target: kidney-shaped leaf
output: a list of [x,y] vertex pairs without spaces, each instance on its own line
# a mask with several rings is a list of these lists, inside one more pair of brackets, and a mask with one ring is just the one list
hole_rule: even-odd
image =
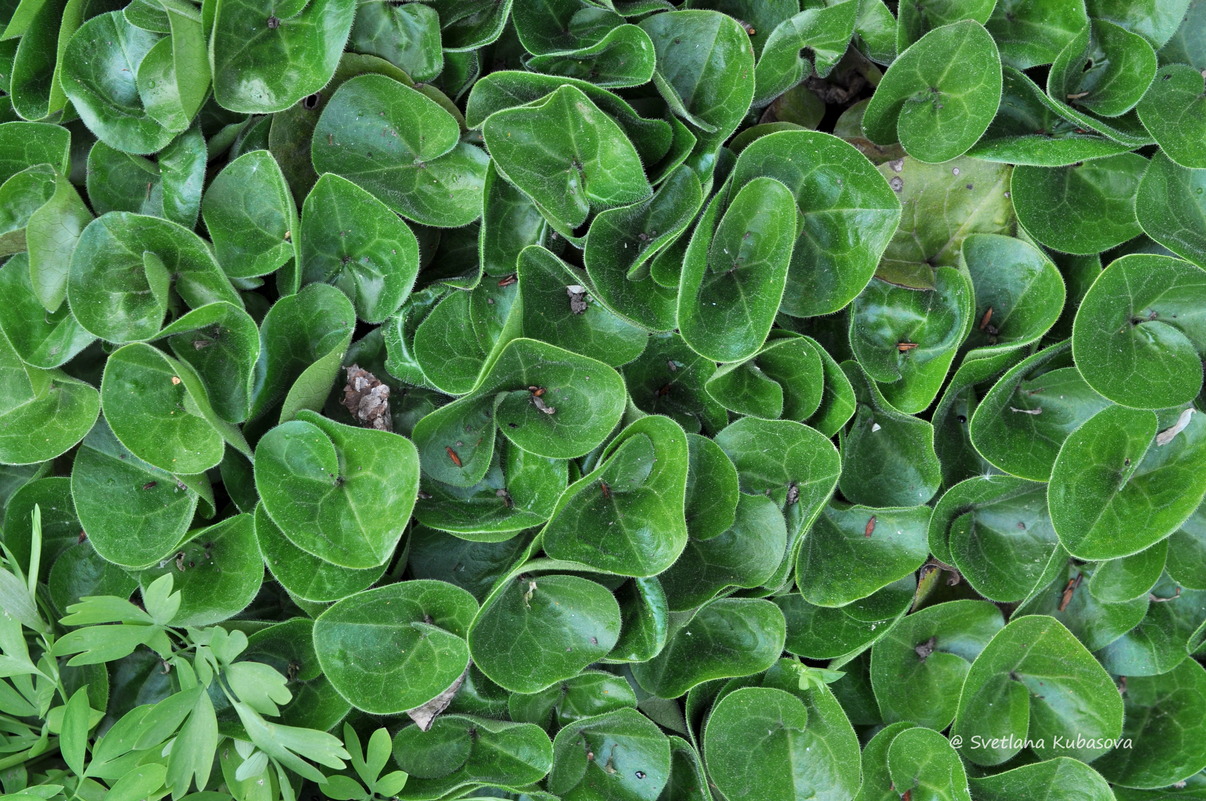
[[990,124],[1001,100],[1002,78],[1000,57],[994,40],[981,24],[971,20],[963,20],[931,30],[899,55],[889,68],[867,107],[863,122],[864,130],[873,142],[884,145],[899,141],[909,155],[929,163],[944,162],[961,155],[974,145]]
[[213,67],[214,96],[219,105],[232,111],[251,114],[282,111],[325,86],[333,76],[354,21],[356,6],[354,0],[312,0],[306,4],[288,0],[258,3],[247,0],[222,0],[215,8],[210,39],[210,56]]
[[801,215],[781,310],[796,317],[833,313],[845,306],[867,285],[900,220],[900,204],[885,178],[852,146],[829,134],[811,131],[783,131],[760,137],[742,151],[734,168],[729,193],[736,196],[750,182],[761,177],[773,178],[792,191]]
[[657,801],[670,778],[671,760],[669,739],[658,726],[635,709],[626,708],[591,717],[572,723],[561,730],[554,739],[554,764],[547,783],[548,789],[564,801],[603,801],[610,799],[629,801]]
[[1192,412],[1184,429],[1163,445],[1157,437],[1157,418],[1152,412],[1111,406],[1093,416],[1067,438],[1053,466],[1049,494],[1050,517],[1062,544],[1073,556],[1088,560],[1106,560],[1133,554],[1172,534],[1191,515],[1206,494],[1206,415]]
[[218,259],[229,276],[240,278],[248,278],[271,273],[294,256],[294,249],[291,238],[296,235],[296,208],[283,174],[273,155],[266,150],[253,150],[232,161],[213,179],[204,195],[201,211]]
[[421,224],[442,227],[459,227],[474,221],[481,213],[488,158],[481,149],[466,143],[458,143],[460,131],[456,120],[446,109],[422,93],[384,75],[360,75],[343,83],[325,106],[313,134],[312,157],[315,170],[339,175],[366,189],[394,211]]
[[257,444],[255,455],[255,484],[269,515],[291,541],[301,549],[343,567],[363,570],[386,562],[401,537],[416,500],[419,474],[418,454],[413,443],[397,434],[342,425],[303,409],[296,419],[271,429]]
[[1061,623],[1047,616],[1027,616],[1012,620],[982,651],[967,674],[952,732],[961,738],[960,754],[975,765],[999,765],[1021,751],[1025,742],[1041,760],[1067,756],[1090,762],[1111,750],[1122,731],[1123,702],[1111,678],[1086,649]]
[[687,439],[680,426],[665,416],[647,416],[626,427],[607,448],[600,466],[564,492],[543,532],[543,547],[552,558],[580,562],[605,572],[634,576],[653,576],[669,568],[680,555],[687,542],[684,502],[688,460]]
[[1202,358],[1206,353],[1206,270],[1170,257],[1135,253],[1116,260],[1100,274],[1082,301],[1074,321],[1072,341],[1075,362],[1090,386],[1107,398],[1122,405],[1146,409],[1168,408],[1186,403],[1199,394],[1203,379]]
[[323,671],[337,691],[353,706],[371,714],[397,714],[423,705],[451,686],[468,667],[469,650],[464,637],[477,609],[477,602],[467,591],[444,582],[425,580],[410,580],[360,592],[344,598],[324,611],[314,622],[314,643]]

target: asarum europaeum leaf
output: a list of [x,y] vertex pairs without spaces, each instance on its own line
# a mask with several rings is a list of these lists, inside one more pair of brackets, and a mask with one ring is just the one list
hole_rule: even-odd
[[1206,3],[1201,0],[425,0],[418,2],[188,0],[12,0],[0,10],[0,644],[5,797],[291,801],[300,793],[341,799],[587,801],[1030,801],[1197,800],[1206,786],[1206,392]]

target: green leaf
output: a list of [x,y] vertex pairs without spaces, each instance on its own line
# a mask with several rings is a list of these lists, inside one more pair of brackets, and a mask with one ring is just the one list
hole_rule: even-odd
[[975,798],[987,801],[1009,801],[1048,793],[1053,789],[1057,794],[1051,798],[1083,801],[1109,801],[1116,797],[1108,783],[1097,771],[1078,760],[1066,757],[1058,757],[1053,759],[1021,766],[990,776],[972,777],[970,783]]
[[1140,36],[1110,22],[1095,18],[1065,48],[1054,61],[1048,74],[1047,91],[1050,96],[1071,106],[1104,117],[1120,116],[1134,107],[1144,95],[1156,74],[1156,57],[1151,45]]
[[565,85],[535,103],[496,112],[487,119],[481,131],[500,174],[534,200],[549,222],[565,234],[583,224],[594,210],[638,202],[651,194],[637,151],[618,126],[579,89]]
[[440,16],[435,8],[422,4],[410,4],[398,6],[376,3],[358,5],[349,43],[355,51],[378,56],[398,66],[415,80],[425,82],[436,78],[444,67],[444,57],[441,47]]
[[1073,325],[1073,354],[1078,367],[1092,388],[1114,402],[1133,407],[1149,409],[1168,408],[1186,403],[1198,395],[1202,380],[1201,354],[1206,338],[1201,300],[1206,292],[1206,271],[1174,258],[1136,253],[1117,260],[1101,273],[1082,301]]
[[975,312],[967,345],[981,349],[976,355],[982,358],[1000,350],[1019,348],[1037,341],[1056,323],[1065,304],[1064,281],[1053,262],[1036,247],[1019,239],[987,234],[976,234],[965,240],[962,255],[974,288]]
[[310,602],[326,602],[335,601],[369,587],[379,579],[386,569],[386,564],[360,570],[345,568],[308,553],[292,543],[272,520],[261,505],[255,509],[255,534],[264,561],[275,579],[294,596]]
[[1135,210],[1135,197],[1147,162],[1136,153],[1126,153],[1055,168],[1020,166],[1014,169],[1010,189],[1020,224],[1039,242],[1058,251],[1083,255],[1096,253],[1132,239],[1141,232]]
[[1145,234],[1176,254],[1201,266],[1206,265],[1206,197],[1206,170],[1181,168],[1161,150],[1153,156],[1139,186],[1136,201],[1137,216]]
[[731,17],[710,10],[690,10],[651,15],[639,24],[652,40],[658,58],[652,81],[670,109],[702,134],[697,153],[706,154],[731,135],[749,107],[755,91],[754,56],[747,32]]
[[620,608],[608,590],[596,582],[576,576],[538,573],[512,572],[488,597],[469,629],[468,640],[473,661],[486,676],[511,692],[532,693],[579,674],[585,667],[606,655],[616,643],[620,628]]
[[152,99],[147,97],[137,79],[144,63],[155,58],[152,54],[157,44],[171,41],[131,25],[119,10],[92,17],[73,34],[62,54],[61,87],[91,132],[111,147],[128,153],[147,154],[162,150],[188,123],[174,131],[160,124],[151,112]]
[[1188,0],[1175,0],[1165,3],[1142,0],[1135,2],[1116,0],[1089,0],[1086,4],[1091,18],[1106,19],[1143,36],[1157,47],[1163,45],[1176,32],[1189,5]]
[[345,179],[329,174],[319,179],[303,205],[299,245],[300,249],[299,264],[303,283],[322,282],[332,284],[350,298],[360,319],[370,323],[380,323],[401,307],[414,284],[419,265],[418,241],[408,226],[372,195]]
[[424,225],[453,228],[465,225],[480,217],[488,157],[474,145],[458,141],[459,131],[456,120],[438,103],[414,89],[382,75],[361,75],[342,84],[324,108],[313,135],[312,154],[315,170],[342,176],[374,195],[393,211]]
[[799,797],[830,801],[852,798],[858,786],[857,742],[824,718],[840,717],[849,733],[849,725],[833,697],[824,690],[816,690],[801,698],[784,690],[770,687],[744,687],[723,697],[713,709],[703,734],[703,751],[709,775],[716,787],[728,797],[747,798],[756,801]]
[[918,569],[928,555],[927,538],[930,509],[924,506],[900,509],[874,509],[866,507],[829,505],[804,537],[795,564],[795,580],[801,594],[809,603],[819,606],[836,607],[867,597]]
[[314,644],[322,669],[337,691],[353,706],[371,714],[399,714],[430,701],[457,681],[469,664],[469,650],[464,638],[477,609],[477,601],[466,591],[442,582],[413,580],[351,594],[325,610],[314,622]]
[[101,406],[114,433],[136,456],[163,470],[183,474],[201,473],[221,462],[227,438],[249,458],[252,451],[237,429],[218,418],[210,405],[205,391],[195,374],[182,363],[143,343],[131,343],[115,351],[107,361],[101,388]]
[[765,41],[755,71],[756,85],[754,106],[764,106],[815,72],[818,77],[826,77],[842,58],[853,34],[859,3],[840,2],[830,6],[807,9],[784,20],[774,27]]
[[22,361],[31,367],[45,369],[58,368],[70,361],[96,339],[83,329],[66,305],[60,305],[56,311],[48,313],[35,293],[31,279],[28,255],[16,254],[7,261],[7,269],[0,270],[0,291],[6,302],[0,313],[0,329]]
[[253,150],[232,161],[214,179],[205,193],[201,208],[202,215],[213,242],[218,261],[232,278],[250,278],[271,273],[294,256],[292,240],[297,228],[297,212],[283,175],[273,156],[266,150]]
[[155,579],[167,573],[172,573],[175,587],[181,594],[180,607],[173,619],[174,624],[196,626],[211,625],[233,616],[248,606],[259,590],[264,576],[263,561],[256,539],[252,515],[244,514],[228,518],[214,525],[198,530],[173,556],[166,564],[153,566],[139,575],[139,581],[144,590]]
[[790,189],[772,178],[756,177],[741,187],[721,215],[719,202],[714,201],[699,222],[686,253],[679,293],[678,322],[684,341],[702,355],[717,362],[738,361],[751,357],[762,345],[773,324],[786,285],[792,246],[797,238],[797,207]]
[[160,331],[171,301],[170,290],[194,308],[221,300],[242,307],[242,302],[202,240],[188,229],[163,219],[122,212],[111,212],[89,223],[73,252],[67,286],[68,303],[80,324],[97,337],[116,343],[150,339]]
[[686,434],[669,418],[650,416],[639,419],[621,431],[603,452],[599,467],[565,490],[542,533],[544,550],[551,558],[579,562],[601,571],[623,575],[650,576],[663,572],[677,560],[687,542],[684,504],[688,456]]
[[5,335],[0,332],[0,460],[7,464],[30,464],[55,458],[79,442],[92,427],[100,410],[99,395],[94,387],[56,370],[42,370],[23,364],[18,353]]
[[1206,493],[1206,477],[1201,473],[1206,424],[1201,415],[1193,414],[1186,429],[1165,445],[1157,444],[1157,420],[1151,412],[1111,406],[1093,416],[1066,439],[1053,468],[1049,496],[1051,518],[1063,546],[1075,557],[1087,559],[1111,559],[1135,553],[1173,533],[1191,514]]
[[1059,364],[1066,356],[1070,344],[1066,341],[1036,353],[1009,370],[987,393],[971,418],[970,431],[971,440],[980,454],[999,469],[1014,475],[1037,481],[1047,481],[1059,450],[1069,434],[1110,403],[1089,386],[1075,367],[1048,368],[1052,363]]
[[564,801],[604,801],[608,799],[623,799],[627,801],[656,801],[667,784],[671,768],[670,740],[654,723],[634,709],[620,709],[572,723],[561,730],[554,739],[554,761],[547,783],[548,789]]
[[1097,762],[1096,767],[1107,780],[1124,787],[1155,788],[1178,783],[1188,779],[1206,767],[1206,753],[1200,733],[1202,722],[1206,717],[1203,700],[1206,696],[1206,670],[1194,660],[1188,658],[1171,671],[1157,676],[1128,678],[1125,696],[1126,721],[1121,734],[1128,746],[1118,748]]
[[830,313],[845,307],[867,284],[900,219],[900,204],[885,181],[855,148],[828,134],[810,131],[784,131],[761,137],[743,150],[734,167],[729,193],[734,196],[747,184],[761,177],[773,178],[792,190],[801,214],[781,311],[787,314],[804,317]]
[[910,414],[922,411],[932,403],[940,390],[958,348],[973,325],[972,313],[975,302],[972,283],[964,272],[948,267],[940,267],[933,271],[933,288],[920,290],[895,286],[883,280],[874,279],[854,302],[850,319],[850,342],[854,355],[867,375],[877,382],[887,401],[900,411]]
[[94,428],[82,445],[73,465],[71,477],[72,494],[81,525],[98,553],[107,560],[128,568],[141,569],[168,558],[183,537],[197,507],[199,495],[184,484],[177,484],[172,475],[143,462],[123,448],[106,424]]
[[625,364],[639,356],[646,346],[648,339],[647,333],[623,319],[598,302],[581,282],[581,274],[541,246],[529,246],[521,252],[518,259],[518,277],[523,331],[525,335],[551,343],[614,366]]
[[842,444],[842,468],[839,486],[844,497],[851,502],[871,506],[913,506],[927,502],[937,491],[941,483],[941,470],[934,448],[934,428],[928,421],[902,414],[886,402],[877,387],[855,363],[847,362],[841,365],[854,386],[858,402],[857,411]]
[[922,727],[916,727],[905,730],[893,738],[888,750],[888,765],[894,792],[898,788],[933,798],[954,801],[971,801],[963,763],[949,741],[935,730]]
[[396,733],[393,742],[393,759],[409,776],[399,796],[409,799],[433,799],[445,797],[466,786],[480,787],[484,784],[500,784],[506,786],[526,786],[543,779],[553,765],[553,746],[547,734],[535,725],[460,715],[445,715],[436,720],[429,731],[424,732],[417,726],[409,726]]
[[307,4],[292,2],[274,2],[267,6],[238,0],[221,0],[212,12],[213,28],[210,34],[210,52],[215,100],[225,109],[250,114],[282,111],[307,96],[323,88],[332,77],[354,21],[356,4],[349,0],[315,0]]
[[98,140],[88,153],[87,172],[88,195],[96,212],[124,211],[164,218],[189,228],[195,225],[199,213],[206,167],[205,141],[199,128],[193,127],[181,134],[156,155],[155,161],[121,152]]
[[782,612],[773,604],[763,599],[741,598],[725,598],[710,602],[698,610],[685,625],[672,635],[665,648],[651,660],[632,666],[633,677],[644,690],[663,698],[678,698],[695,686],[712,679],[751,675],[768,669],[782,653],[785,634]]
[[1052,62],[1075,36],[1088,25],[1088,20],[1083,5],[1049,0],[1034,3],[1027,0],[997,0],[990,18],[985,25],[999,47],[1002,60],[1008,66],[1021,70]]
[[303,409],[297,419],[272,428],[257,444],[255,458],[255,483],[268,514],[290,540],[301,549],[340,566],[355,569],[370,569],[388,560],[398,542],[415,503],[419,474],[418,454],[412,442],[392,432],[361,429],[333,422]]
[[1203,98],[1206,81],[1199,71],[1185,64],[1169,64],[1160,68],[1137,108],[1139,117],[1144,126],[1159,143],[1163,154],[1179,165],[1188,168],[1206,168],[1206,147],[1202,144],[1206,136],[1206,126],[1201,122],[1206,113],[1206,102]]
[[899,141],[909,155],[928,163],[945,162],[965,153],[986,130],[1000,102],[1002,86],[1000,59],[996,44],[981,24],[969,19],[932,29],[901,53],[888,70],[867,108],[863,123],[867,136],[875,143],[884,145]]
[[987,601],[956,600],[927,607],[907,616],[872,646],[870,676],[880,710],[886,722],[907,721],[937,730],[945,729],[955,717],[959,702],[959,692],[971,666],[984,648],[1004,625],[1001,612]]
[[1041,759],[1067,756],[1090,762],[1111,750],[1122,729],[1123,704],[1109,675],[1067,629],[1049,616],[1029,616],[1014,619],[994,637],[974,661],[964,683],[952,732],[961,738],[960,754],[975,765],[999,765],[1020,751],[1024,742],[1030,740],[1030,750]]

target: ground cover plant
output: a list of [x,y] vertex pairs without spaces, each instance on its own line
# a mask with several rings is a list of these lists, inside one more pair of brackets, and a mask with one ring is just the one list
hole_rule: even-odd
[[1206,2],[1197,0],[475,0],[0,0],[0,799],[523,799],[527,801],[1032,801],[1206,799],[1206,415],[1201,413],[1206,324]]

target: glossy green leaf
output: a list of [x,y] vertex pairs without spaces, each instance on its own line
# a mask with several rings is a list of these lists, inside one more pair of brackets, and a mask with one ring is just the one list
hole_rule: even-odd
[[1099,275],[1082,302],[1074,321],[1072,343],[1076,364],[1091,387],[1109,399],[1130,407],[1156,409],[1182,405],[1198,395],[1202,380],[1201,353],[1206,340],[1201,321],[1202,297],[1206,290],[1206,272],[1186,262],[1163,256],[1137,254],[1118,259]]
[[221,462],[226,440],[250,458],[251,449],[237,429],[218,418],[209,403],[206,391],[196,375],[182,363],[143,343],[133,343],[116,350],[107,361],[101,388],[101,404],[107,421],[118,439],[138,457],[161,469],[180,474],[202,473]]
[[1127,153],[1057,168],[1021,166],[1014,169],[1010,189],[1020,224],[1040,243],[1059,251],[1083,255],[1098,252],[1130,240],[1140,232],[1135,210],[1135,196],[1147,162],[1137,154]]
[[301,549],[340,566],[364,570],[381,564],[391,556],[415,503],[418,487],[418,455],[412,442],[392,432],[359,429],[334,422],[304,410],[295,419],[270,430],[257,444],[255,458],[255,482],[267,512],[291,541]]
[[442,227],[464,226],[480,216],[488,157],[474,145],[458,141],[459,131],[455,118],[435,101],[401,83],[381,75],[361,75],[342,84],[324,108],[313,135],[312,156],[317,172],[332,172],[361,186],[396,212],[421,224]]
[[492,680],[513,692],[532,693],[578,674],[582,669],[606,655],[616,643],[620,627],[620,608],[608,590],[596,582],[576,576],[520,573],[509,576],[482,605],[468,632],[469,645],[474,663]]
[[657,57],[653,83],[672,111],[702,133],[702,143],[725,141],[736,127],[753,97],[755,89],[754,56],[747,32],[731,17],[707,10],[688,10],[652,15],[640,23],[653,42]]
[[181,593],[181,605],[173,621],[177,625],[205,626],[224,620],[240,612],[250,604],[260,588],[264,575],[264,565],[256,539],[252,515],[243,514],[228,518],[219,523],[199,530],[164,564],[157,564],[137,576],[145,593],[150,583],[165,573],[173,573],[173,587]]
[[444,57],[441,48],[440,15],[435,8],[422,4],[411,4],[396,6],[380,3],[370,3],[357,5],[355,21],[349,42],[356,51],[378,56],[396,65],[417,81],[429,81],[438,76],[444,66]]
[[667,784],[671,768],[670,740],[654,723],[633,709],[620,709],[572,723],[561,730],[554,739],[554,765],[547,782],[548,789],[564,801],[604,801],[609,798],[627,801],[656,801]]
[[770,602],[762,599],[725,598],[710,602],[697,611],[685,625],[673,634],[663,651],[649,661],[633,666],[633,676],[646,691],[663,698],[677,698],[695,686],[711,679],[748,675],[768,669],[782,653],[785,633],[782,612]]
[[922,727],[916,727],[903,731],[893,739],[887,753],[889,771],[894,789],[899,788],[907,792],[938,799],[948,799],[952,801],[971,801],[963,763],[949,741],[935,730]]
[[373,714],[397,714],[428,702],[453,684],[468,667],[469,651],[464,636],[477,610],[477,602],[468,592],[441,582],[418,580],[398,583],[346,596],[317,617],[314,628],[314,644],[322,669],[337,691],[355,707]]
[[171,142],[151,160],[119,151],[99,140],[88,153],[87,172],[88,195],[96,212],[123,211],[161,217],[189,228],[195,225],[199,213],[206,167],[205,141],[198,128],[190,128]]
[[381,322],[399,309],[409,294],[418,271],[418,242],[408,226],[372,195],[352,183],[334,175],[324,175],[313,188],[303,207],[300,234],[300,269],[303,283],[324,282],[336,286],[352,301],[359,318],[371,323]]
[[704,733],[704,755],[711,780],[727,797],[739,797],[764,801],[793,797],[810,797],[823,801],[835,801],[852,798],[859,783],[858,765],[844,761],[857,752],[857,746],[825,723],[825,712],[831,716],[837,704],[825,690],[818,690],[802,699],[784,690],[770,687],[746,687],[726,695],[713,710]]
[[1155,788],[1184,781],[1206,767],[1206,754],[1199,731],[1206,712],[1203,701],[1206,696],[1206,670],[1191,658],[1169,672],[1158,676],[1128,678],[1125,697],[1126,717],[1122,735],[1130,741],[1129,748],[1120,747],[1097,762],[1095,767],[1109,780],[1124,787]]
[[941,470],[934,448],[934,429],[929,422],[902,414],[887,403],[880,392],[857,365],[847,362],[842,366],[854,387],[858,402],[857,411],[842,444],[842,469],[839,486],[844,497],[851,502],[871,506],[913,506],[927,502],[936,493],[941,482]]
[[1206,192],[1206,170],[1179,167],[1161,150],[1153,156],[1139,186],[1136,201],[1137,216],[1145,234],[1176,254],[1201,266],[1206,265]]
[[323,88],[333,75],[341,52],[352,28],[356,5],[350,0],[316,0],[307,4],[283,2],[266,6],[232,0],[223,0],[214,9],[210,45],[215,100],[224,108],[241,113],[260,113],[282,111],[307,96]]
[[97,337],[117,343],[154,338],[163,324],[173,292],[192,307],[223,301],[242,307],[242,301],[218,266],[205,243],[188,229],[163,219],[122,212],[112,212],[88,223],[72,256],[67,286],[68,304],[81,325]]
[[975,798],[987,801],[1012,801],[1054,791],[1057,795],[1050,797],[1078,801],[1108,801],[1116,797],[1108,783],[1097,771],[1078,760],[1066,757],[1058,757],[1053,759],[1021,766],[991,776],[971,777],[970,784]]
[[931,30],[901,54],[886,73],[864,116],[864,129],[871,140],[879,144],[888,144],[898,141],[911,156],[928,163],[945,162],[965,153],[985,131],[1000,101],[1002,81],[997,45],[982,25],[972,20],[963,20]]
[[686,546],[687,532],[683,507],[687,474],[687,439],[681,428],[669,418],[651,416],[639,419],[619,433],[605,450],[599,467],[565,490],[542,533],[544,550],[552,558],[579,562],[609,573],[637,576],[657,575],[671,566]]
[[1106,408],[1087,421],[1066,440],[1053,467],[1049,498],[1052,521],[1063,545],[1074,556],[1089,559],[1110,559],[1132,554],[1170,535],[1192,513],[1206,493],[1206,479],[1201,472],[1206,422],[1200,414],[1194,414],[1185,430],[1165,445],[1158,445],[1156,417],[1151,412],[1115,407]]
[[756,86],[754,106],[765,105],[813,73],[823,78],[836,66],[845,52],[853,34],[859,3],[840,2],[830,6],[806,9],[781,22],[770,32],[762,49],[755,72]]
[[996,350],[1018,348],[1035,342],[1051,328],[1059,318],[1065,299],[1064,282],[1054,263],[1037,248],[1019,239],[978,233],[965,240],[961,254],[974,288],[975,312],[967,346],[982,348],[977,355],[983,357]]
[[901,411],[910,414],[924,410],[932,403],[941,387],[958,348],[973,325],[972,313],[975,302],[972,284],[965,274],[953,268],[939,267],[933,273],[933,289],[912,289],[895,286],[883,280],[874,279],[854,302],[850,319],[850,343],[856,359],[868,376],[876,381],[888,402]]
[[1176,31],[1189,4],[1188,0],[1175,0],[1165,3],[1142,0],[1138,2],[1121,2],[1121,0],[1087,0],[1087,6],[1090,16],[1111,21],[1145,37],[1156,47],[1164,44]]
[[254,524],[256,539],[264,561],[273,578],[295,597],[308,601],[321,603],[335,601],[366,589],[381,577],[388,565],[383,564],[367,569],[350,569],[332,563],[304,551],[289,540],[260,504],[254,511]]
[[594,210],[638,202],[651,194],[636,150],[620,128],[577,87],[563,86],[538,102],[497,112],[489,117],[483,126],[485,140],[500,174],[532,198],[552,224],[567,232],[583,224]]
[[958,693],[972,664],[984,648],[1004,625],[1000,611],[985,601],[958,600],[927,607],[906,617],[872,647],[870,675],[879,708],[887,722],[908,721],[938,730],[944,729],[954,718],[959,702]]
[[24,254],[17,254],[7,261],[5,269],[0,269],[0,293],[6,302],[0,313],[0,329],[22,361],[34,368],[51,369],[61,367],[94,341],[94,337],[82,328],[66,305],[62,305],[54,312],[48,313],[35,293],[30,274],[29,257]]
[[252,150],[230,163],[214,179],[205,193],[201,209],[205,224],[213,241],[216,255],[227,274],[234,278],[249,278],[271,273],[294,256],[294,249],[291,240],[297,229],[297,213],[283,175],[273,156],[266,150]]
[[546,733],[531,723],[501,721],[463,715],[447,715],[439,717],[426,733],[418,726],[409,726],[400,730],[393,739],[393,759],[408,777],[398,796],[408,799],[434,799],[444,797],[461,788],[493,784],[524,786],[543,779],[553,764],[553,746]]
[[199,498],[197,492],[175,479],[172,475],[143,462],[124,448],[106,425],[101,424],[92,430],[82,445],[73,465],[71,477],[72,493],[81,525],[98,553],[107,560],[128,568],[141,569],[170,559],[192,520]]
[[518,261],[518,275],[523,333],[614,366],[630,362],[644,350],[648,339],[647,333],[618,316],[597,301],[581,282],[581,274],[542,247],[532,246],[521,251]]
[[1116,117],[1132,109],[1146,93],[1156,73],[1156,57],[1151,45],[1140,36],[1108,21],[1094,18],[1065,48],[1054,61],[1048,74],[1047,89],[1049,95],[1074,107],[1103,117]]
[[30,464],[55,458],[78,443],[92,427],[100,410],[99,396],[95,388],[56,370],[43,370],[25,365],[6,335],[0,333],[0,429],[0,457],[7,464]]
[[1206,134],[1202,121],[1206,111],[1203,88],[1206,83],[1199,71],[1184,64],[1169,64],[1160,68],[1137,110],[1143,124],[1160,145],[1164,155],[1183,167],[1192,168],[1206,168],[1206,148],[1202,144]]
[[1111,750],[1122,729],[1123,704],[1110,677],[1066,628],[1046,615],[1016,618],[994,636],[974,662],[965,680],[952,732],[962,740],[957,747],[962,757],[977,765],[998,765],[1019,752],[1028,739],[1030,750],[1042,760],[1065,755],[1090,762]]
[[1088,23],[1084,5],[1078,2],[1063,0],[1044,2],[1032,2],[1028,0],[998,0],[985,26],[996,41],[1004,64],[1020,70],[1053,62],[1064,48]]
[[[772,325],[786,285],[792,244],[796,241],[797,208],[791,191],[773,178],[752,178],[734,197],[723,213],[715,202],[703,216],[687,250],[679,296],[678,323],[685,342],[702,355],[719,362],[750,358],[762,345]],[[712,223],[719,218],[713,232]]]
[[900,205],[884,178],[851,146],[825,133],[806,131],[784,131],[761,137],[741,152],[734,169],[729,192],[736,195],[747,184],[761,177],[773,178],[792,190],[802,217],[792,253],[782,311],[793,316],[810,316],[835,312],[850,302],[867,284],[898,223]]
[[924,562],[928,553],[927,538],[930,509],[926,507],[895,509],[878,509],[856,506],[844,507],[829,505],[803,538],[795,565],[796,585],[806,601],[817,606],[838,607],[866,597],[912,573]]
[[[85,123],[94,134],[115,149],[134,154],[145,154],[159,151],[188,125],[172,130],[160,124],[151,112],[151,100],[138,84],[138,75],[158,43],[168,40],[131,25],[120,12],[115,11],[92,17],[73,34],[62,55],[63,65],[60,80],[63,90]],[[116,48],[111,42],[121,43]]]
[[1037,481],[1048,481],[1058,452],[1067,436],[1093,415],[1105,408],[1110,403],[1090,387],[1075,367],[1050,367],[1066,359],[1070,343],[1066,341],[1036,353],[1013,367],[987,392],[971,418],[970,427],[971,440],[980,454],[999,469],[1017,476]]

